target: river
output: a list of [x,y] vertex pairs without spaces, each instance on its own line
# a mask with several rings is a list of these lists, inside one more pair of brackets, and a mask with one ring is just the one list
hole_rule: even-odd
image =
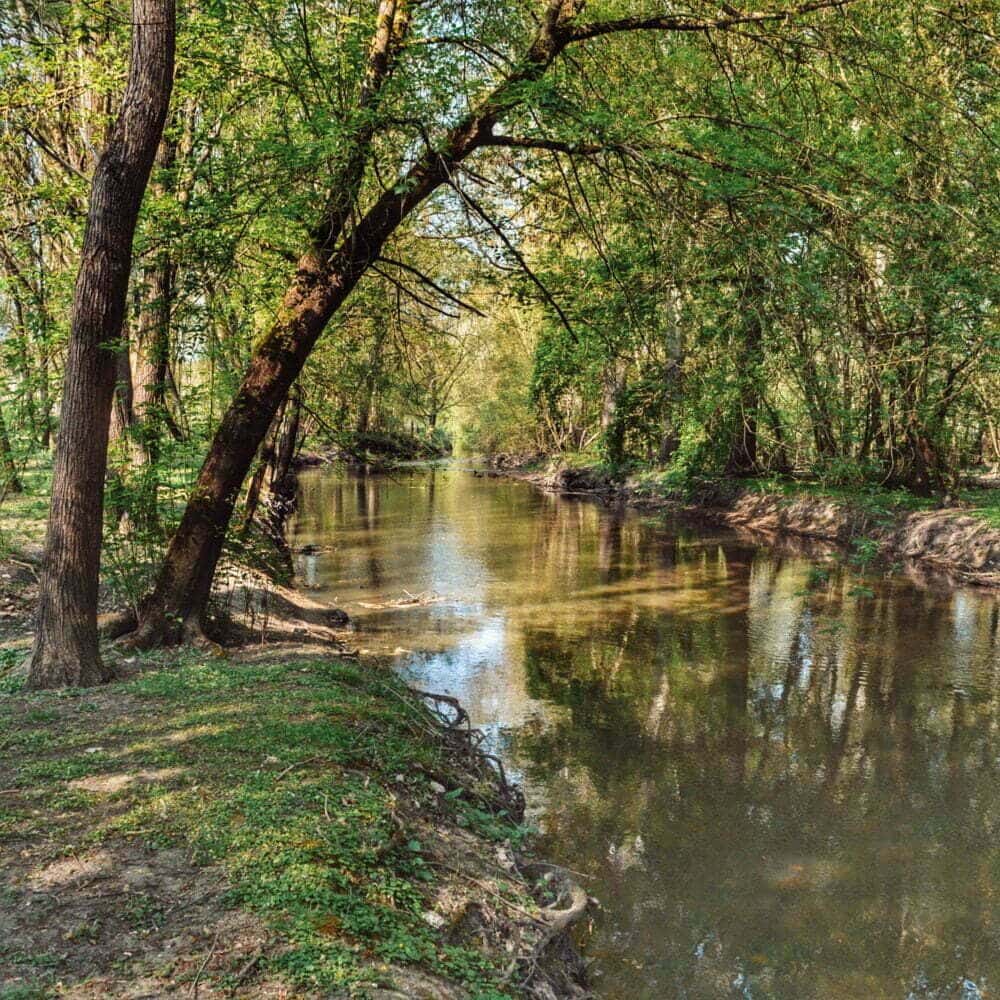
[[602,907],[583,946],[599,996],[614,1000],[740,998],[747,1000],[983,1000],[1000,995],[1000,605],[995,595],[915,581],[904,573],[868,573],[827,553],[765,544],[745,535],[540,492],[527,484],[441,467],[365,477],[327,468],[305,473],[294,533],[301,582],[355,619],[360,647],[394,656],[399,668],[423,687],[457,695],[522,782],[544,855],[575,870]]

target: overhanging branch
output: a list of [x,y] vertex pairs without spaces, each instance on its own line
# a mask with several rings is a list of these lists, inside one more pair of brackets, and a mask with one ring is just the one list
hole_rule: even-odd
[[854,0],[816,0],[780,11],[754,12],[743,13],[727,5],[722,5],[727,12],[725,17],[706,19],[682,15],[658,15],[646,17],[627,17],[604,21],[568,26],[568,42],[576,42],[609,34],[647,30],[658,30],[682,32],[701,32],[734,28],[742,25],[784,21],[813,12],[843,8]]
[[556,313],[574,343],[578,343],[578,338],[564,311],[551,293],[530,267],[524,257],[507,236],[500,225],[488,215],[478,202],[455,182],[450,176],[448,182],[460,197],[489,227],[493,231],[516,260],[522,270],[537,288]]
[[460,307],[469,311],[482,318],[486,318],[485,314],[476,307],[451,293],[413,266],[381,254],[379,260],[413,274],[416,278],[430,287],[440,295]]

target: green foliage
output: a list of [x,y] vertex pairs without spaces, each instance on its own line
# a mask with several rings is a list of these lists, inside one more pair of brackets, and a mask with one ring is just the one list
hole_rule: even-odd
[[[298,382],[306,400],[302,430],[311,443],[406,459],[448,451],[585,454],[616,474],[657,468],[661,487],[690,495],[722,477],[796,474],[822,490],[959,496],[961,471],[1000,463],[998,277],[996,265],[997,61],[991,5],[973,2],[959,18],[917,2],[879,6],[866,2],[737,31],[609,34],[566,50],[538,80],[520,72],[506,91],[496,129],[513,145],[479,148],[392,234],[318,341]],[[377,11],[337,2],[289,14],[281,0],[253,4],[214,3],[181,10],[174,105],[138,227],[126,330],[134,365],[160,323],[166,338],[143,361],[161,366],[158,402],[119,437],[111,455],[104,571],[111,599],[135,607],[149,586],[206,450],[262,336],[274,325],[303,252],[318,251],[316,220],[347,191],[353,221],[391,190],[414,189],[405,172],[520,62],[538,26],[531,5],[420,4],[377,100],[358,102]],[[71,301],[94,155],[121,87],[129,26],[116,0],[85,4],[18,4],[0,13],[0,362],[0,404],[11,442],[2,449],[26,481],[24,496],[4,496],[0,544],[7,552],[39,538]],[[258,566],[275,563],[251,531],[227,551]],[[635,14],[632,4],[589,5],[580,17],[598,19]],[[717,16],[716,6],[698,2],[691,15]],[[993,500],[976,500],[984,516],[996,520]]]

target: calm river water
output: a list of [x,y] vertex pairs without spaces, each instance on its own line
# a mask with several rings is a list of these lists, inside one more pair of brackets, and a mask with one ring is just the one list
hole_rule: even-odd
[[[295,543],[320,549],[298,558],[301,580],[356,619],[360,647],[389,654],[424,687],[458,695],[521,779],[547,855],[588,876],[585,885],[604,907],[585,946],[599,995],[616,1000],[729,998],[792,1000],[984,1000],[1000,996],[1000,605],[995,595],[919,584],[903,575],[864,577],[821,554],[767,546],[731,532],[685,527],[664,518],[546,495],[523,483],[478,477],[454,469],[424,469],[367,478],[324,469],[304,475]],[[435,599],[420,606],[380,607],[410,595]]]

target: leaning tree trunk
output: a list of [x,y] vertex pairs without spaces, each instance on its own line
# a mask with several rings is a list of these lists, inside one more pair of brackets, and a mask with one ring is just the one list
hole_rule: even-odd
[[351,138],[353,152],[335,179],[328,208],[312,233],[312,245],[300,260],[293,282],[280,305],[277,320],[255,350],[243,380],[215,434],[180,523],[171,540],[152,594],[142,603],[132,644],[142,647],[199,633],[215,570],[240,488],[271,422],[323,330],[380,253],[386,241],[433,191],[454,179],[458,166],[480,147],[511,145],[509,137],[495,135],[492,128],[512,109],[521,104],[527,92],[568,45],[621,30],[655,29],[690,31],[777,20],[849,2],[845,0],[815,0],[783,12],[745,15],[729,11],[720,19],[702,21],[688,17],[630,18],[588,25],[575,23],[584,0],[547,0],[532,44],[507,76],[437,143],[432,144],[395,185],[383,193],[367,213],[351,226],[374,135],[375,102],[407,30],[409,14],[405,0],[380,0],[376,31],[359,100],[362,126]]
[[280,318],[257,348],[240,387],[218,427],[181,520],[171,540],[153,591],[140,608],[138,627],[131,641],[137,648],[201,635],[203,615],[237,497],[249,468],[277,412],[325,326],[356,285],[385,242],[404,216],[446,178],[443,165],[441,177],[425,178],[420,188],[401,194],[387,192],[330,264],[325,264],[314,250],[304,257],[281,307]]
[[125,311],[133,240],[138,214],[164,124],[172,85],[175,27],[175,0],[132,0],[133,29],[129,75],[121,108],[95,170],[79,273],[75,288],[43,568],[41,576],[37,627],[27,686],[37,689],[68,685],[86,685],[109,680],[110,674],[101,659],[98,646],[97,603],[109,421],[116,374],[116,354]]

